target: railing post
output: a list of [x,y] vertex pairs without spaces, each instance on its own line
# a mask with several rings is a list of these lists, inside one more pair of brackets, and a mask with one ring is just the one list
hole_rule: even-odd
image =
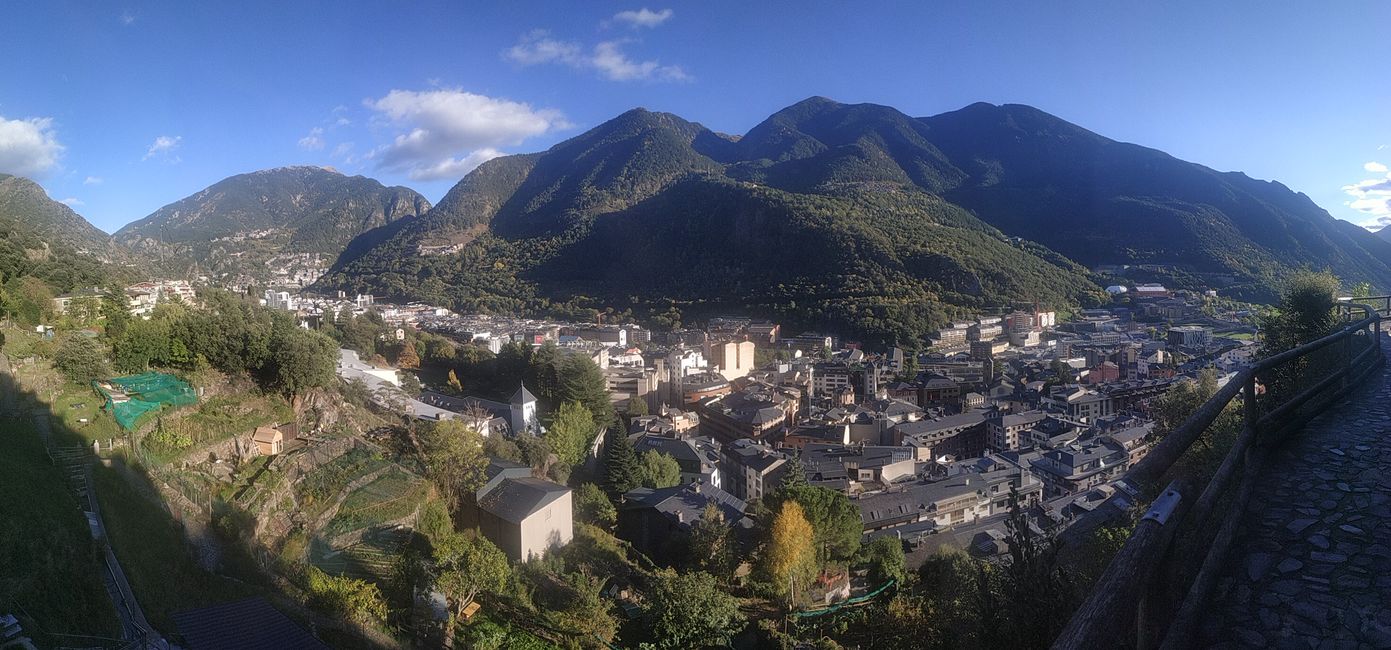
[[1249,377],[1244,387],[1244,411],[1246,427],[1254,432],[1259,418],[1256,400],[1256,373],[1252,372]]

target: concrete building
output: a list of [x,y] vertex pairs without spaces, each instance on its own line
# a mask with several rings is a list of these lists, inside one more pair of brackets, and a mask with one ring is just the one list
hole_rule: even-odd
[[1212,342],[1212,328],[1195,325],[1185,325],[1169,328],[1166,339],[1169,345],[1178,347],[1197,348],[1204,348]]
[[464,525],[476,525],[482,534],[504,551],[512,561],[523,561],[544,555],[547,550],[568,544],[573,537],[572,491],[567,487],[530,476],[530,468],[505,461],[494,460],[485,472],[488,480],[475,494],[474,507],[466,509]]
[[731,381],[748,375],[755,366],[755,344],[751,341],[743,341],[739,342],[730,341],[712,345],[708,344],[707,356],[725,378]]
[[1048,418],[1047,414],[1041,411],[1030,411],[1025,413],[1013,414],[998,413],[987,421],[987,445],[990,450],[996,452],[1015,451],[1027,446],[1030,438],[1027,432],[1040,422]]
[[762,498],[766,494],[777,488],[788,466],[788,456],[767,445],[753,440],[743,439],[722,446],[721,453],[726,490],[735,496],[746,501]]

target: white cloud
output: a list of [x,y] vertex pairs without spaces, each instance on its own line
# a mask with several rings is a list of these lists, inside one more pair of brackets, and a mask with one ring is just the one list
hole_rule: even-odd
[[596,44],[590,63],[611,80],[621,81],[645,79],[654,79],[668,81],[690,81],[690,76],[678,66],[670,65],[661,65],[657,60],[636,62],[628,58],[620,49],[620,41],[606,41]]
[[[1387,173],[1383,178],[1367,179],[1341,188],[1352,199],[1345,203],[1349,208],[1377,218],[1373,221],[1360,224],[1367,228],[1391,222],[1391,173]],[[1385,171],[1385,166],[1380,170],[1374,170],[1371,163],[1365,166],[1369,171]]]
[[689,81],[692,77],[677,65],[662,65],[658,60],[636,61],[631,59],[620,49],[627,41],[618,40],[602,41],[587,51],[579,43],[554,39],[544,30],[535,30],[520,37],[518,43],[502,53],[505,58],[524,66],[548,63],[562,64],[578,69],[589,69],[596,70],[607,79],[617,81],[646,80],[671,81]]
[[313,127],[308,135],[298,140],[298,146],[303,149],[314,151],[323,149],[325,145],[325,141],[322,137],[324,130],[319,127]]
[[424,181],[450,179],[459,179],[483,163],[506,154],[493,148],[485,148],[476,150],[461,158],[450,157],[439,161],[431,165],[413,168],[409,173],[410,179]]
[[22,176],[35,176],[55,168],[65,147],[59,143],[51,118],[37,118],[8,120],[0,115],[0,172]]
[[181,159],[172,153],[181,146],[182,136],[170,136],[162,135],[157,137],[154,141],[148,148],[146,154],[142,157],[142,161],[148,160],[153,157],[159,157],[173,163],[181,162]]
[[1383,163],[1372,161],[1364,164],[1364,169],[1369,172],[1378,173],[1384,173],[1388,172],[1388,167]]
[[498,147],[517,145],[530,138],[572,126],[559,110],[537,109],[528,104],[471,93],[456,88],[424,91],[391,90],[385,97],[366,101],[365,105],[402,130],[390,144],[372,151],[368,156],[377,159],[380,168],[408,172],[414,180],[432,180],[459,176],[490,158],[502,155]]
[[119,18],[120,22],[125,26],[129,26],[136,22],[136,15],[130,10],[124,10]]
[[584,56],[582,48],[578,43],[562,41],[551,38],[548,31],[538,29],[523,35],[515,45],[504,52],[504,57],[521,65],[533,65],[545,63],[563,63],[579,67],[584,66]]
[[60,200],[59,202],[66,205],[70,207],[75,207],[85,205],[80,199],[70,197]]
[[331,155],[334,158],[346,158],[353,148],[354,143],[350,142],[345,142],[337,145]]
[[658,26],[672,17],[674,13],[672,9],[663,9],[659,11],[652,11],[644,7],[638,10],[632,10],[622,11],[612,17],[612,21],[626,24],[631,27],[638,28],[650,28]]
[[99,185],[103,183],[104,179],[98,176],[87,176],[83,181],[83,185]]

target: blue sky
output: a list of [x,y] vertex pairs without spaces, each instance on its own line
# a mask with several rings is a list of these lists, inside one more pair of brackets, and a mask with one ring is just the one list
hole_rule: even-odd
[[722,132],[742,133],[779,108],[812,95],[886,104],[918,117],[956,109],[975,101],[1027,103],[1115,139],[1144,144],[1208,166],[1281,181],[1342,218],[1369,226],[1391,218],[1391,90],[1384,78],[1385,44],[1391,41],[1391,3],[1379,1],[1323,3],[1217,2],[760,3],[747,2],[468,2],[6,3],[0,32],[0,171],[29,176],[108,232],[232,174],[291,164],[325,165],[416,189],[435,202],[470,168],[491,155],[541,150],[635,106],[673,112]]

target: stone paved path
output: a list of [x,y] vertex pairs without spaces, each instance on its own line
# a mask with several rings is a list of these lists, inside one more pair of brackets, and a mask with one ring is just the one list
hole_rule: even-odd
[[1391,648],[1391,470],[1391,364],[1364,387],[1308,425],[1305,431],[1272,452],[1259,478],[1245,519],[1229,555],[1228,571],[1215,588],[1200,634],[1206,648]]

